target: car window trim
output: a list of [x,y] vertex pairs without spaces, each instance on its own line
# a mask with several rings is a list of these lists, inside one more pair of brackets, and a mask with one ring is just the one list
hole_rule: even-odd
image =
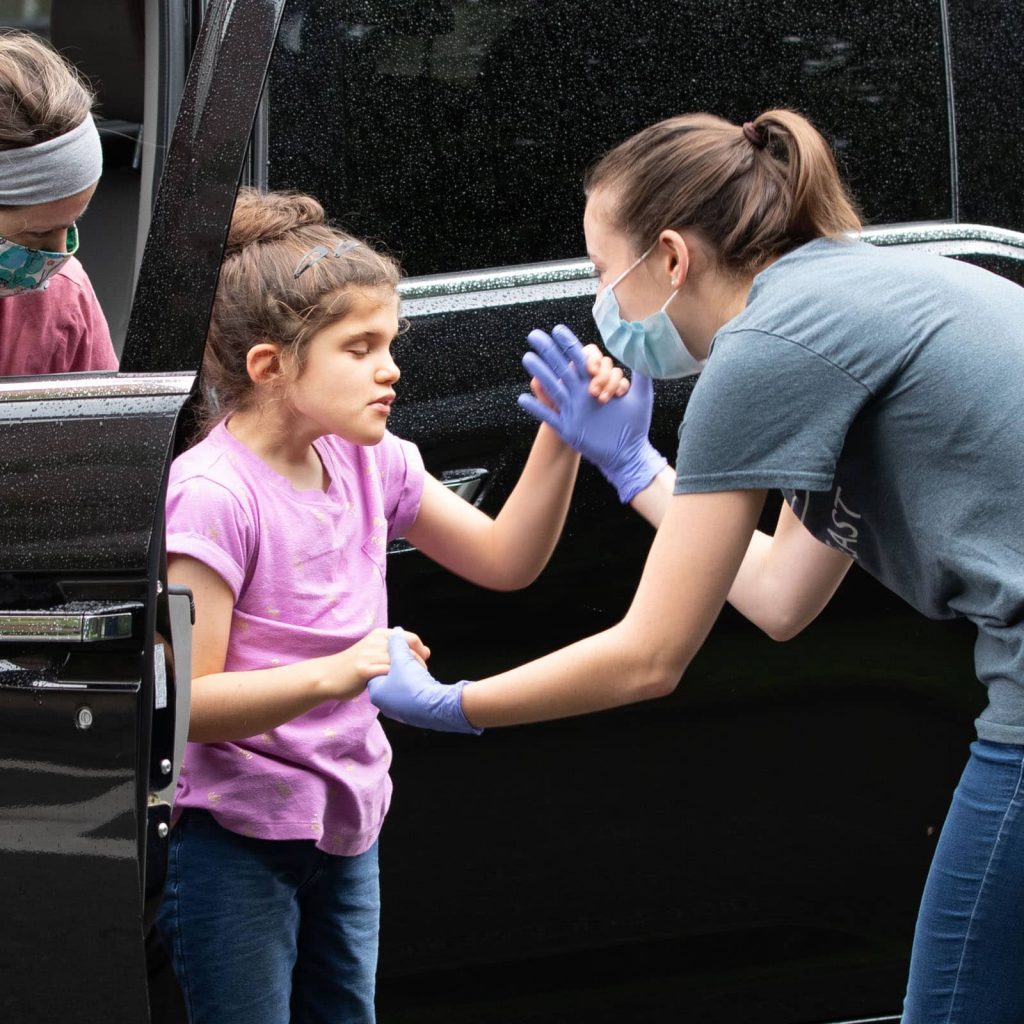
[[[408,278],[399,284],[403,315],[409,317],[454,312],[459,310],[583,297],[597,293],[594,266],[589,260],[582,258]],[[920,222],[866,227],[860,237],[873,244],[886,247],[902,246],[947,256],[1000,255],[1024,261],[1024,233],[988,225],[945,222]]]

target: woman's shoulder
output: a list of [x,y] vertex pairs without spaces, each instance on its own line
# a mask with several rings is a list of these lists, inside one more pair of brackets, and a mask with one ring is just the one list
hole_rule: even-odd
[[65,301],[72,296],[78,296],[94,302],[95,293],[90,279],[83,264],[73,255],[49,280],[46,291],[54,296],[61,295]]

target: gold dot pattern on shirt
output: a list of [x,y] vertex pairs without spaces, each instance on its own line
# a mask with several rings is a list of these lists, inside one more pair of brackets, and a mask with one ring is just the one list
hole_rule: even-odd
[[325,522],[326,518],[322,512],[314,510],[313,515],[315,519],[319,522]]
[[252,760],[254,756],[252,752],[245,749],[246,748],[235,748],[241,757],[246,760]]
[[330,727],[323,729],[323,735],[326,737],[333,737],[337,735],[336,730]]
[[273,787],[278,796],[283,799],[289,798],[292,794],[291,786],[282,781],[278,780],[273,783]]
[[237,616],[234,620],[234,628],[239,632],[243,634],[248,633],[249,629],[249,625],[248,621]]
[[275,618],[280,616],[280,609],[268,606],[266,610],[268,614]]
[[274,657],[271,661],[271,665],[272,667],[276,667],[280,665],[280,659]]
[[207,529],[206,533],[209,538],[215,542],[219,542],[221,538],[221,532],[219,528],[215,526],[212,526]]
[[310,830],[315,833],[318,833],[322,831],[322,827],[319,821],[314,818],[310,823]]
[[271,733],[267,732],[261,734],[259,738],[266,742],[273,742],[274,738]]
[[385,537],[378,535],[373,535],[370,539],[371,545],[378,546],[383,546],[385,542]]
[[219,803],[221,799],[221,795],[212,791],[208,793],[208,801],[214,804]]

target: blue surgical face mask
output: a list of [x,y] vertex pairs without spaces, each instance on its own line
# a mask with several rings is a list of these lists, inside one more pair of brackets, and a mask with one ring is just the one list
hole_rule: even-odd
[[657,312],[640,321],[626,321],[622,319],[614,289],[631,272],[644,261],[653,249],[653,244],[629,267],[599,293],[592,309],[595,322],[609,353],[625,365],[650,377],[661,379],[683,377],[699,373],[707,361],[697,359],[690,353],[666,311],[668,305],[680,290],[676,288]]
[[45,289],[49,280],[77,251],[79,243],[77,227],[73,225],[67,232],[67,252],[59,253],[25,247],[0,236],[0,298]]

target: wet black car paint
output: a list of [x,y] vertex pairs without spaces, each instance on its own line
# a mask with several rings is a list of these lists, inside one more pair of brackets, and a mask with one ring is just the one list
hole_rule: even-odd
[[[898,1013],[918,895],[980,702],[964,624],[927,622],[856,570],[819,622],[790,644],[775,645],[727,609],[677,693],[662,701],[564,722],[493,732],[476,741],[387,726],[395,748],[395,801],[382,837],[381,1021],[748,1021],[768,1024]],[[148,616],[131,643],[86,660],[63,651],[39,651],[71,679],[137,681],[138,691],[97,694],[97,731],[74,730],[77,697],[0,684],[0,831],[1,973],[0,1016],[7,1020],[141,1020],[142,938],[160,880],[160,839],[150,832],[148,878],[144,795],[153,784],[154,749],[169,750],[167,732],[151,719],[153,646],[166,635],[156,583],[164,578],[161,507],[168,455],[188,434],[187,382],[170,395],[132,395],[90,406],[71,398],[0,405],[0,487],[15,516],[0,525],[0,589],[11,606],[46,606],[69,594],[142,600]],[[193,66],[133,308],[123,372],[196,370],[230,204],[278,17],[307,5],[249,1],[211,4],[206,39]],[[389,565],[392,620],[421,632],[435,650],[433,668],[441,679],[470,678],[509,666],[615,622],[628,603],[650,538],[648,527],[616,505],[598,474],[584,467],[564,541],[536,587],[511,595],[481,593],[411,552],[395,553]],[[480,504],[495,512],[515,481],[533,430],[513,402],[523,385],[520,338],[540,322],[589,326],[589,298],[538,301],[525,291],[520,301],[422,309],[397,347],[404,375],[391,429],[418,442],[433,472],[481,465],[490,473]],[[917,2],[912,7],[946,17],[957,129],[956,160],[923,169],[924,195],[912,194],[914,157],[907,152],[887,219],[899,219],[901,188],[911,215],[1024,227],[1019,140],[1007,137],[1004,118],[1021,96],[1003,50],[1021,14]],[[654,442],[669,454],[691,384],[659,384]],[[70,841],[88,832],[110,841],[110,855],[81,855]],[[181,1019],[162,980],[154,989],[154,1020]],[[41,819],[66,823],[45,836],[19,825]],[[945,120],[920,127],[950,147]],[[412,17],[445,4],[400,4]]]
[[[252,1],[211,7],[185,87],[137,288],[118,379],[9,382],[0,405],[0,569],[5,609],[42,609],[85,598],[104,604],[133,598],[144,611],[129,640],[87,648],[50,643],[0,644],[0,658],[46,676],[46,688],[21,671],[0,672],[0,902],[5,912],[0,944],[0,1019],[13,1022],[69,1020],[135,1023],[149,1019],[146,939],[161,892],[166,863],[166,806],[149,806],[148,794],[167,784],[161,765],[173,756],[175,681],[169,635],[162,519],[167,472],[194,377],[166,372],[198,366],[227,224],[266,65],[254,55],[270,53],[283,2]],[[162,662],[169,700],[158,699],[153,659]],[[77,725],[83,705],[92,716],[88,729]],[[158,381],[141,375],[152,365],[164,372]],[[174,997],[157,986],[155,996],[166,1004]]]

